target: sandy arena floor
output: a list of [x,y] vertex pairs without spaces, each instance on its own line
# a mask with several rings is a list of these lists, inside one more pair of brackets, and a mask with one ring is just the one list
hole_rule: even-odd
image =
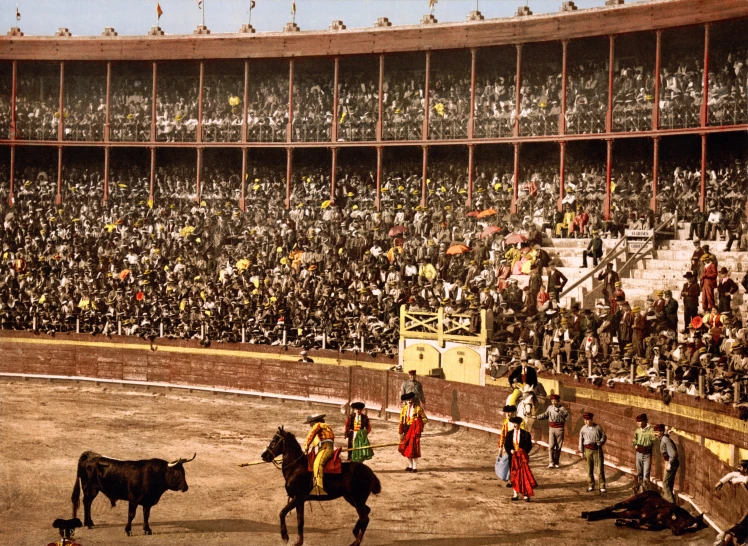
[[[88,449],[120,459],[189,457],[197,451],[197,459],[185,466],[189,492],[166,492],[151,513],[152,536],[142,536],[142,513],[139,507],[130,538],[124,535],[128,504],[121,502],[114,509],[100,493],[92,507],[95,529],[80,529],[76,539],[83,546],[281,545],[278,514],[286,499],[280,472],[270,465],[238,469],[237,463],[257,460],[279,424],[302,437],[309,428],[302,421],[309,413],[326,411],[333,428],[342,434],[344,415],[328,407],[245,397],[87,383],[2,380],[0,384],[0,501],[5,544],[40,546],[56,538],[50,523],[57,517],[70,517],[77,458]],[[579,519],[581,511],[603,507],[631,495],[630,478],[609,468],[607,495],[588,494],[580,460],[565,456],[560,470],[547,470],[547,452],[542,448],[532,451],[531,464],[540,486],[532,503],[510,503],[510,492],[496,477],[492,468],[497,453],[495,439],[483,433],[449,429],[434,423],[427,426],[422,443],[424,453],[417,476],[404,473],[405,461],[394,447],[381,449],[369,464],[383,483],[381,495],[370,498],[371,520],[363,545],[478,546],[513,544],[544,545],[552,538],[554,546],[587,544],[626,545],[643,542],[667,545],[710,545],[715,535],[710,528],[686,537],[616,528],[612,520],[592,523]],[[348,545],[356,513],[344,500],[329,503],[315,503],[306,510],[306,545]],[[397,442],[395,423],[373,420],[372,443]],[[296,519],[293,511],[287,520],[292,544],[296,539]]]

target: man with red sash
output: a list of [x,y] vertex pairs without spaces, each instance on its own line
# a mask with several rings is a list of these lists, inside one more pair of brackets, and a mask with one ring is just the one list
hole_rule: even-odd
[[404,470],[407,472],[417,472],[417,459],[421,457],[420,442],[420,438],[425,424],[428,420],[416,397],[415,393],[409,392],[401,395],[401,399],[404,403],[400,415],[398,431],[401,439],[398,451],[409,460],[408,467]]
[[512,501],[518,501],[520,493],[526,502],[530,502],[530,497],[534,495],[534,488],[537,484],[529,466],[529,453],[532,448],[532,442],[530,433],[520,428],[523,422],[522,418],[516,416],[509,419],[514,429],[505,437],[504,447],[510,458],[511,470],[511,482],[513,490],[513,494]]
[[709,310],[715,306],[714,295],[714,291],[717,285],[717,277],[718,275],[717,268],[711,255],[706,254],[706,255],[702,257],[705,263],[704,269],[701,277],[702,297],[702,309]]

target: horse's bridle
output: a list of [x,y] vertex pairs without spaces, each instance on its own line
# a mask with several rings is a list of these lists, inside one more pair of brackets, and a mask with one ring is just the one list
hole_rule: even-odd
[[[277,431],[266,448],[266,450],[270,451],[273,456],[272,462],[276,468],[281,469],[283,464],[282,460],[279,462],[275,460],[277,456],[276,452],[270,450],[270,446],[278,437],[279,441],[276,445],[276,449],[281,443],[285,442],[285,434],[281,434]],[[291,462],[292,465],[307,455],[303,453],[298,458]]]

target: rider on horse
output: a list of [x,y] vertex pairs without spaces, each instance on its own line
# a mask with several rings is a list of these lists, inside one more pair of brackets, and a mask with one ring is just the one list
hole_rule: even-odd
[[317,447],[317,453],[315,458],[313,467],[314,485],[311,494],[321,496],[327,495],[323,487],[324,468],[326,464],[334,455],[334,434],[330,426],[324,422],[325,414],[320,415],[312,415],[307,418],[305,423],[310,424],[311,429],[306,439],[304,448],[307,453],[310,447]]

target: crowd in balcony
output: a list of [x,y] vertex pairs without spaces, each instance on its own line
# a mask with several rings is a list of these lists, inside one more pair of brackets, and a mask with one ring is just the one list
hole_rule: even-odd
[[[651,227],[662,219],[649,213],[646,167],[636,163],[617,168],[611,222],[601,218],[603,167],[586,162],[570,162],[562,211],[557,210],[559,179],[556,170],[540,161],[521,171],[516,214],[510,214],[513,181],[509,162],[477,163],[473,197],[475,213],[466,206],[468,187],[466,167],[448,159],[432,158],[424,185],[419,162],[388,158],[381,181],[381,213],[376,208],[376,172],[360,166],[339,165],[332,197],[330,167],[300,164],[293,169],[290,199],[286,208],[286,165],[255,160],[245,182],[246,212],[237,208],[242,189],[241,177],[222,161],[206,162],[197,194],[195,165],[166,159],[156,167],[152,197],[147,162],[113,161],[108,187],[108,202],[102,203],[103,175],[100,165],[65,165],[61,206],[54,203],[57,187],[54,164],[30,164],[17,170],[14,208],[7,206],[7,179],[1,184],[2,268],[0,275],[0,321],[3,329],[25,329],[50,334],[77,330],[90,334],[195,339],[202,343],[241,342],[352,350],[394,355],[397,349],[400,307],[433,311],[442,306],[468,320],[481,309],[490,310],[497,325],[493,341],[500,357],[495,368],[508,363],[525,340],[527,356],[549,370],[561,352],[563,370],[585,376],[589,354],[594,357],[593,380],[622,380],[630,376],[625,357],[645,371],[636,381],[660,387],[668,365],[673,373],[673,389],[693,393],[693,373],[706,373],[708,394],[716,400],[730,401],[723,384],[746,379],[748,361],[740,353],[748,341],[739,316],[704,304],[703,313],[721,317],[722,330],[701,336],[710,357],[705,366],[693,367],[694,341],[679,345],[675,332],[686,326],[663,322],[657,299],[642,305],[641,317],[652,315],[640,345],[614,347],[599,331],[607,315],[625,308],[613,289],[594,311],[560,305],[562,288],[548,280],[563,263],[542,248],[548,236],[617,236],[624,228]],[[748,250],[748,232],[744,216],[736,226],[729,225],[721,235],[738,234],[735,250]],[[574,330],[570,341],[563,328],[581,328],[574,317],[583,317],[593,330]],[[715,174],[741,183],[746,177],[727,168]],[[689,179],[689,169],[673,169],[673,181]],[[510,232],[522,235],[518,244],[506,242]],[[660,343],[660,355],[670,355],[653,360],[654,346]],[[592,337],[598,345],[597,353],[587,345]],[[529,331],[544,332],[540,338],[529,336]],[[428,206],[421,207],[424,187]]]
[[[476,83],[474,136],[478,138],[512,137],[516,121],[521,136],[558,135],[562,103],[562,76],[557,66],[526,62],[523,66],[519,110],[516,109],[516,75],[514,67],[480,69]],[[379,97],[377,74],[341,70],[338,105],[333,105],[332,69],[310,70],[302,67],[294,75],[293,141],[330,141],[332,124],[338,123],[338,139],[345,141],[375,140]],[[699,127],[703,90],[703,56],[696,52],[669,51],[664,49],[660,77],[659,122],[662,129]],[[612,130],[630,132],[651,130],[656,78],[650,57],[644,54],[628,56],[623,52],[614,65]],[[571,60],[568,67],[565,124],[567,134],[605,133],[608,102],[608,61]],[[715,47],[709,66],[708,125],[748,124],[748,55],[745,48]],[[179,74],[170,67],[158,73],[156,108],[156,140],[165,142],[196,141],[199,107],[199,79],[193,66]],[[424,69],[386,69],[383,84],[383,138],[387,140],[421,140],[425,108]],[[148,66],[139,71],[131,68],[112,74],[110,138],[116,141],[149,141],[152,118],[152,75]],[[467,139],[470,101],[469,63],[446,70],[431,69],[429,95],[429,139]],[[250,70],[247,116],[248,140],[263,142],[285,142],[288,123],[288,73],[284,71]],[[59,73],[51,71],[42,75],[20,72],[16,110],[18,139],[56,140],[59,126]],[[102,72],[87,78],[75,73],[66,77],[63,116],[65,140],[102,141],[106,117],[106,80]],[[238,74],[207,74],[203,87],[203,141],[210,142],[240,141],[243,111],[244,77]],[[4,77],[0,83],[0,137],[10,135],[10,82]]]

